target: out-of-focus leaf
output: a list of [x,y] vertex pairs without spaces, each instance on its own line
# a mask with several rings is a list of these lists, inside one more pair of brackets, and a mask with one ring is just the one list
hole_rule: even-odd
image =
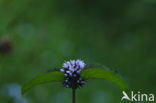
[[60,72],[51,72],[49,73],[43,74],[38,76],[26,84],[22,87],[22,94],[23,94],[28,90],[34,86],[45,83],[52,82],[63,82],[64,78],[64,74]]
[[115,84],[121,88],[121,89],[126,90],[127,89],[127,85],[126,84],[121,77],[111,71],[106,69],[96,68],[92,68],[88,69],[84,69],[81,73],[81,77],[85,80],[94,79],[102,79],[107,80],[114,83]]

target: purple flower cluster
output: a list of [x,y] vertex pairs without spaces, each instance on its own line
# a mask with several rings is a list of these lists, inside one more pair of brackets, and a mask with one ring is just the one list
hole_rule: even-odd
[[85,83],[80,76],[81,71],[85,68],[85,63],[83,61],[79,60],[72,60],[65,62],[63,65],[63,69],[60,69],[61,72],[64,73],[65,77],[65,81],[63,82],[63,86],[67,88],[75,88],[82,87],[86,84]]

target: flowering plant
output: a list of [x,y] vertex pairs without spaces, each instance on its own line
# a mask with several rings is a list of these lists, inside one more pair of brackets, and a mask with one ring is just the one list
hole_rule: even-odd
[[81,87],[85,86],[87,80],[92,79],[102,79],[107,80],[111,82],[112,82],[118,86],[122,89],[125,90],[127,89],[127,85],[125,83],[122,78],[115,73],[111,71],[104,67],[93,66],[87,65],[81,60],[71,60],[64,63],[61,69],[55,69],[55,71],[49,72],[45,74],[40,75],[35,78],[23,86],[22,90],[22,94],[24,94],[26,91],[34,86],[44,83],[51,82],[62,82],[63,87],[70,88],[72,88],[73,92],[73,103],[75,103],[75,99],[76,89]]

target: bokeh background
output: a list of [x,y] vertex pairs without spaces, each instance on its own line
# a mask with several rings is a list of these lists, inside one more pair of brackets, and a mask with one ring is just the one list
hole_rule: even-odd
[[[57,67],[61,67],[63,62],[70,59],[81,59],[90,64],[99,63],[115,70],[121,75],[129,86],[130,90],[139,91],[142,93],[156,93],[156,14],[156,0],[98,0],[94,1],[86,0],[41,0],[0,0],[0,103],[71,103],[71,90],[61,87],[61,84],[57,83],[50,83],[38,86],[32,89],[23,96],[21,95],[20,90],[21,86],[36,76],[46,72],[50,69]],[[77,91],[77,103],[121,103],[122,91],[113,84],[106,81],[96,80],[89,81],[85,87]]]

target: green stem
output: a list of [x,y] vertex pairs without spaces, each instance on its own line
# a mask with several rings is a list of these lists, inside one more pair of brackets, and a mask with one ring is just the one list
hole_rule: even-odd
[[74,87],[72,90],[73,102],[71,103],[76,103],[76,89]]

